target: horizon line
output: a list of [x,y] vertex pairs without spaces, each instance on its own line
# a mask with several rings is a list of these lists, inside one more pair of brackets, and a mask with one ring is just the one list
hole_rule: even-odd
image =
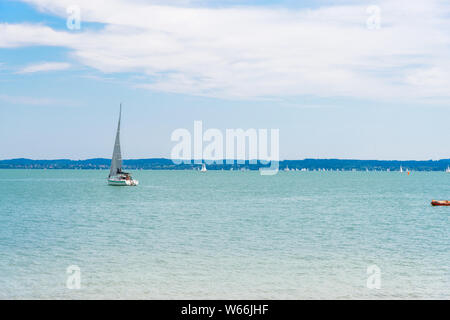
[[[379,161],[406,162],[417,161],[415,162],[424,161],[450,161],[450,158],[444,158],[435,160],[433,159],[419,160],[415,159],[401,160],[393,159],[389,160],[385,159],[368,159],[346,158],[304,158],[302,159],[297,159],[269,160],[269,162],[272,161],[282,162],[285,161],[294,161],[317,160],[327,160],[350,161]],[[149,160],[158,160],[181,161],[202,161],[209,162],[234,161],[262,161],[267,162],[268,160],[255,159],[227,159],[225,158],[216,160],[206,159],[175,159],[160,157],[153,158],[137,158],[121,159],[124,161]],[[78,161],[101,160],[111,160],[111,158],[96,157],[92,158],[78,159],[63,158],[45,159],[37,159],[20,157],[18,158],[0,159],[0,161],[28,160],[33,161]]]

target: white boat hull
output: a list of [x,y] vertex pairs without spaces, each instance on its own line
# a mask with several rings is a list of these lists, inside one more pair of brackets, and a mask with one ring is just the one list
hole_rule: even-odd
[[108,179],[108,184],[112,186],[137,186],[139,183],[139,181],[135,180],[122,180]]

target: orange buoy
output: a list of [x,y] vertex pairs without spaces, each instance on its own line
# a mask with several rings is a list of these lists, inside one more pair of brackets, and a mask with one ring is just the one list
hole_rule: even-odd
[[450,206],[450,201],[446,200],[432,200],[431,205],[434,206]]

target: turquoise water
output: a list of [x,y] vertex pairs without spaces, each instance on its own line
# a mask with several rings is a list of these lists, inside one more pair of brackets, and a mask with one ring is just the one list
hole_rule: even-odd
[[[261,176],[256,172],[137,171],[133,174],[142,184],[138,187],[111,187],[106,185],[106,171],[53,170],[0,170],[0,298],[63,299],[131,298],[144,299],[257,299],[261,298],[282,299],[363,299],[402,298],[411,299],[450,299],[450,207],[430,207],[431,199],[450,199],[450,174],[413,172],[409,175],[392,172],[281,172],[275,176]],[[66,289],[66,267],[76,264],[81,270],[81,290]],[[366,288],[367,267],[376,264],[381,270],[381,289]]]

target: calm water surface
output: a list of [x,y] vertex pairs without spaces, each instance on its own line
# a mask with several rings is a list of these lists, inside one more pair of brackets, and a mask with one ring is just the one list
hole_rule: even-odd
[[[281,172],[275,176],[261,176],[256,172],[137,171],[133,175],[142,183],[138,188],[106,186],[105,171],[53,170],[0,170],[0,298],[28,298],[95,299],[99,298],[176,299],[254,299],[265,298],[282,299],[363,298],[450,299],[450,207],[430,207],[431,199],[450,199],[450,174],[413,172],[409,175],[392,172]],[[66,267],[77,264],[81,270],[81,290],[66,289]],[[376,264],[381,270],[381,288],[370,290],[366,287],[367,268]]]

